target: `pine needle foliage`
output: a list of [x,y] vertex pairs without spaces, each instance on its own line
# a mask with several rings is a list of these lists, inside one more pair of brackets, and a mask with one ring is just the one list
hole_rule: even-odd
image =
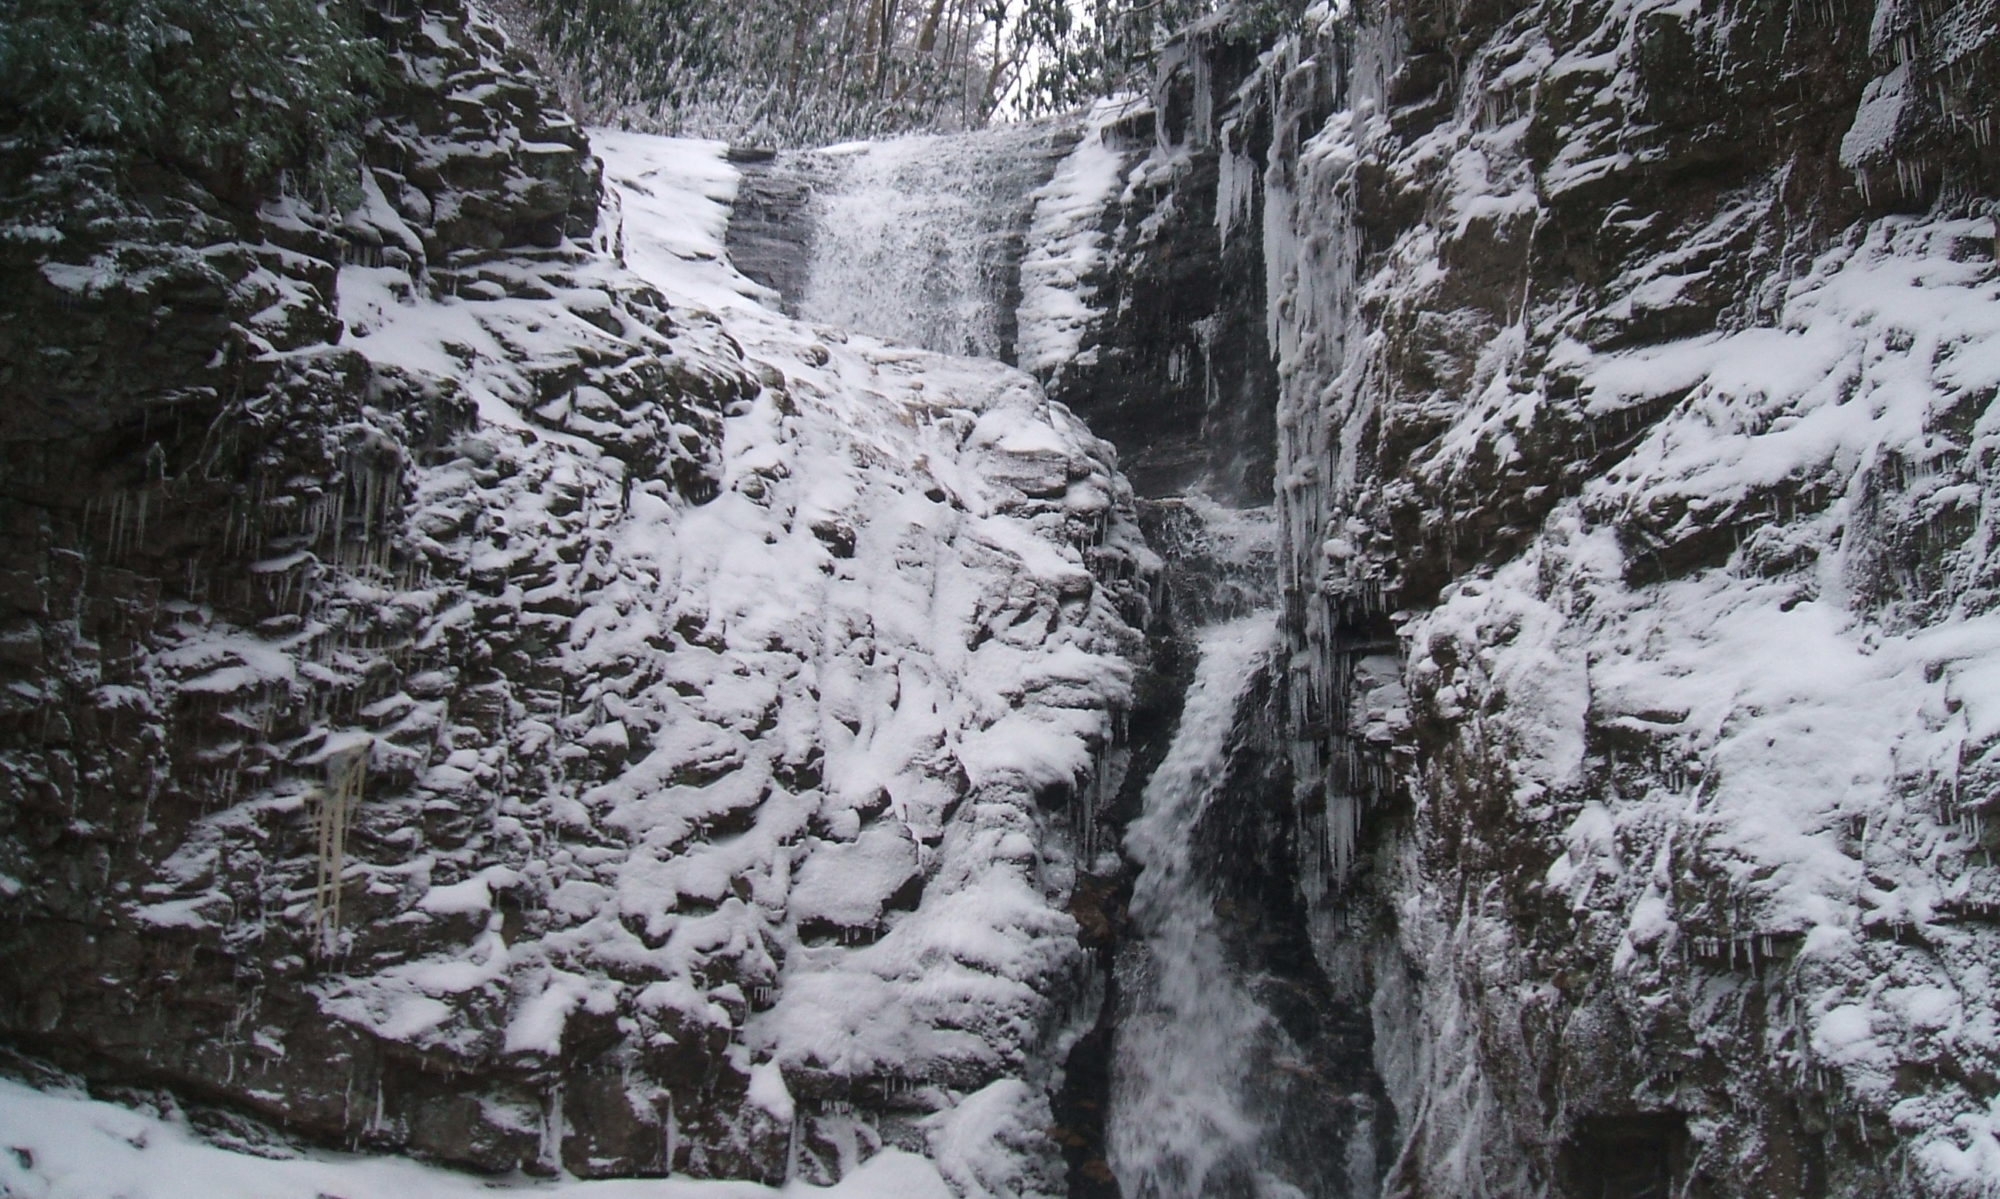
[[0,0],[0,113],[0,125],[53,144],[94,144],[148,154],[163,162],[199,173],[229,190],[264,191],[285,171],[295,171],[305,195],[331,199],[350,186],[359,118],[384,69],[380,48],[359,33],[346,9],[309,0]]

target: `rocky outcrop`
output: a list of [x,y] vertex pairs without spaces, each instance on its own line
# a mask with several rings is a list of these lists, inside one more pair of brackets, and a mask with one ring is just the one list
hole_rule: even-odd
[[811,266],[812,200],[815,190],[825,188],[835,168],[823,155],[743,149],[730,152],[741,163],[741,180],[732,203],[726,242],[731,263],[748,278],[773,290],[785,310],[796,316],[798,299],[804,294]]
[[[1288,667],[1269,740],[1288,760],[1213,837],[1290,857],[1289,890],[1324,982],[1321,1018],[1372,1008],[1372,1060],[1400,1122],[1384,1167],[1397,1195],[1974,1194],[1991,1185],[1989,985],[1988,732],[1980,683],[1994,658],[1987,525],[1996,498],[1982,447],[1995,390],[1994,97],[1973,82],[2000,51],[1992,5],[1978,1],[1791,11],[1754,6],[1391,4],[1330,15],[1256,59],[1223,21],[1189,32],[1157,92],[1153,147],[1142,115],[1103,136],[1128,148],[1119,197],[1102,211],[1103,287],[1136,297],[1148,277],[1193,277],[1226,308],[1262,292],[1270,339],[1241,319],[1215,344],[1242,363],[1273,355],[1274,424]],[[1081,340],[1117,369],[1065,369],[1052,384],[1120,443],[1142,489],[1215,468],[1195,454],[1171,379],[1119,402],[1120,372],[1145,370],[1136,340],[1200,327],[1125,299],[1101,303]],[[1241,255],[1267,274],[1246,286]]]
[[[1980,459],[1995,298],[1987,203],[1998,186],[1991,95],[1960,83],[2000,53],[1987,3],[1788,11],[1745,5],[1428,6],[1373,9],[1282,49],[1265,66],[1274,142],[1263,181],[1279,376],[1279,478],[1296,649],[1288,696],[1306,812],[1327,830],[1301,869],[1323,959],[1362,969],[1375,996],[1376,1059],[1404,1123],[1391,1189],[1408,1194],[1958,1194],[1988,1186],[1985,1064],[2000,1048],[1985,1028],[1985,890],[1980,678],[1990,660],[1984,517],[1996,498]],[[1379,929],[1372,964],[1356,961],[1354,919]]]
[[1265,109],[1255,104],[1226,105],[1239,88],[1251,87],[1259,50],[1250,34],[1219,24],[1174,42],[1162,64],[1154,94],[1101,105],[1084,132],[1106,164],[1104,204],[1063,215],[1061,194],[1041,201],[1059,219],[1038,232],[1046,243],[1083,232],[1087,254],[1061,253],[1046,267],[1031,253],[1027,270],[1053,276],[1089,302],[1074,331],[1027,365],[1121,451],[1121,463],[1142,496],[1159,499],[1199,492],[1228,507],[1258,507],[1272,502],[1274,443],[1270,428],[1278,391],[1274,357],[1263,331],[1266,308],[1257,178],[1269,137]]
[[[506,991],[471,977],[428,1013],[405,1008],[401,1037],[335,1011],[354,981],[445,950],[470,974],[503,979],[508,931],[538,919],[531,880],[514,870],[533,834],[503,813],[504,789],[572,770],[551,755],[523,763],[505,753],[522,726],[559,720],[572,679],[546,657],[565,637],[589,546],[608,536],[602,489],[620,479],[678,505],[716,494],[721,406],[756,392],[755,379],[669,319],[662,298],[591,249],[601,196],[582,131],[551,107],[475,11],[450,4],[370,9],[365,19],[394,62],[387,97],[366,131],[364,201],[344,222],[280,197],[247,212],[166,171],[85,150],[46,154],[17,142],[9,209],[47,212],[51,237],[10,243],[6,418],[9,623],[5,857],[18,917],[8,923],[0,1019],[15,1045],[110,1078],[165,1084],[269,1115],[288,1128],[334,1142],[394,1144],[489,1169],[558,1162],[545,1143],[537,1060],[472,1083],[496,1054]],[[437,364],[406,366],[366,344],[386,310],[424,305],[458,322]],[[605,464],[584,475],[524,448],[563,425]],[[575,1160],[633,1154],[630,1130],[612,1123]],[[409,1022],[456,1026],[448,1044],[411,1044]],[[533,306],[570,330],[535,339],[521,317]],[[615,1039],[615,1012],[604,1008],[587,1040]],[[456,883],[463,902],[422,902],[434,887]],[[490,405],[511,413],[517,429],[495,436]]]
[[1044,1112],[1081,983],[1071,896],[1073,810],[1128,698],[1151,567],[1109,450],[1017,372],[808,333],[769,313],[717,311],[746,289],[720,262],[725,163],[691,152],[659,177],[620,176],[621,229],[590,150],[475,5],[442,0],[363,12],[391,67],[365,138],[361,203],[342,217],[278,195],[246,207],[168,169],[103,152],[9,141],[0,429],[7,464],[0,507],[0,876],[11,910],[0,940],[0,1038],[90,1078],[257,1114],[311,1142],[411,1152],[484,1171],[828,1179],[885,1142],[927,1152],[957,1185],[1025,1195],[1056,1190]]

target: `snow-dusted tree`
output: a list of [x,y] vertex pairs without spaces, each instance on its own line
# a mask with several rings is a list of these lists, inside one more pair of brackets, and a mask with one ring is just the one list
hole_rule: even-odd
[[538,44],[587,120],[639,128],[797,145],[905,131],[978,127],[1000,111],[1026,115],[1058,110],[1142,79],[1162,41],[1185,23],[1212,15],[1274,27],[1299,15],[1305,0],[740,0],[501,0],[523,33]]
[[588,120],[652,129],[794,144],[913,129],[962,127],[984,122],[1005,79],[1005,40],[992,37],[997,10],[986,0],[753,0],[736,5],[696,0],[520,0],[508,5],[531,40],[539,43]]
[[358,95],[379,72],[379,49],[352,27],[340,8],[311,0],[0,0],[0,114],[0,125],[42,140],[107,144],[133,149],[199,173],[226,189],[261,189],[289,167],[313,190],[338,192],[351,176],[352,132],[362,102]]
[[1309,0],[1022,0],[1016,7],[1013,30],[1028,69],[1016,84],[1011,106],[1026,113],[1060,110],[1096,96],[1144,88],[1159,51],[1168,40],[1199,22],[1213,21],[1258,39],[1270,39],[1299,23]]

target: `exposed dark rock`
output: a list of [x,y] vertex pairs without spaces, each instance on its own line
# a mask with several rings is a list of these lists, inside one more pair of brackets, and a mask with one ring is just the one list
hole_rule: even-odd
[[[0,247],[1,525],[7,529],[5,695],[0,707],[0,857],[10,878],[30,880],[0,938],[0,1037],[101,1080],[141,1079],[262,1116],[320,1142],[402,1149],[477,1168],[663,1173],[659,1111],[631,1112],[620,1059],[581,1041],[575,1102],[596,1118],[589,1136],[551,1148],[540,1131],[558,1063],[500,1051],[501,995],[472,1003],[465,1036],[448,1052],[420,1050],[327,1017],[319,1002],[340,974],[469,944],[488,932],[486,918],[413,909],[410,872],[441,852],[476,861],[495,854],[490,814],[410,793],[455,727],[459,746],[502,740],[521,702],[494,689],[503,677],[532,689],[564,682],[535,659],[563,622],[512,593],[558,582],[562,546],[515,544],[510,565],[468,563],[461,540],[480,520],[476,503],[457,525],[417,524],[411,478],[416,465],[464,460],[496,486],[515,468],[478,439],[472,398],[342,347],[335,274],[344,263],[381,267],[403,295],[564,297],[577,317],[619,334],[553,354],[522,346],[523,377],[544,402],[529,413],[695,500],[714,494],[719,410],[755,385],[723,367],[674,359],[664,301],[633,279],[611,279],[590,263],[602,192],[588,145],[474,7],[442,1],[366,8],[366,26],[395,64],[365,138],[367,202],[344,223],[281,197],[230,199],[158,167],[95,150],[6,141],[7,211],[46,220],[59,236]],[[321,889],[354,931],[338,959],[324,955],[312,886],[312,823],[341,751],[323,738],[330,715],[372,728],[366,798],[351,831],[351,853],[403,866]],[[477,612],[477,636],[432,626],[439,590]],[[665,1065],[661,1092],[727,1094],[729,1082]],[[235,837],[203,823],[250,794],[289,796],[246,808]],[[542,918],[499,899],[500,936]],[[271,656],[304,658],[312,678],[286,680]]]
[[1265,325],[1265,275],[1261,245],[1263,156],[1270,137],[1264,110],[1256,105],[1224,106],[1256,65],[1257,48],[1247,35],[1221,30],[1186,36],[1165,60],[1150,113],[1142,111],[1107,131],[1107,141],[1125,151],[1138,173],[1102,218],[1108,244],[1086,286],[1097,289],[1093,305],[1105,314],[1085,333],[1078,360],[1055,369],[1046,381],[1052,396],[1068,404],[1121,450],[1121,465],[1142,497],[1159,498],[1200,491],[1233,508],[1270,503],[1278,380]]
[[732,263],[749,278],[774,290],[787,311],[796,314],[798,299],[804,292],[811,263],[811,203],[814,190],[825,186],[835,173],[835,165],[819,154],[794,152],[739,161],[743,168],[737,196],[732,206],[727,242]]

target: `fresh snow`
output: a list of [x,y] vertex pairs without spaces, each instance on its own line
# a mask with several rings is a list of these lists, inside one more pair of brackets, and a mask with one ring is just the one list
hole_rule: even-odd
[[873,1199],[949,1199],[952,1195],[934,1167],[917,1155],[886,1148],[832,1187],[795,1184],[780,1188],[740,1182],[676,1180],[540,1181],[479,1178],[395,1157],[296,1150],[280,1144],[258,1144],[252,1152],[205,1142],[178,1110],[152,1111],[92,1100],[80,1092],[34,1089],[0,1078],[0,1193],[18,1199],[381,1199]]

